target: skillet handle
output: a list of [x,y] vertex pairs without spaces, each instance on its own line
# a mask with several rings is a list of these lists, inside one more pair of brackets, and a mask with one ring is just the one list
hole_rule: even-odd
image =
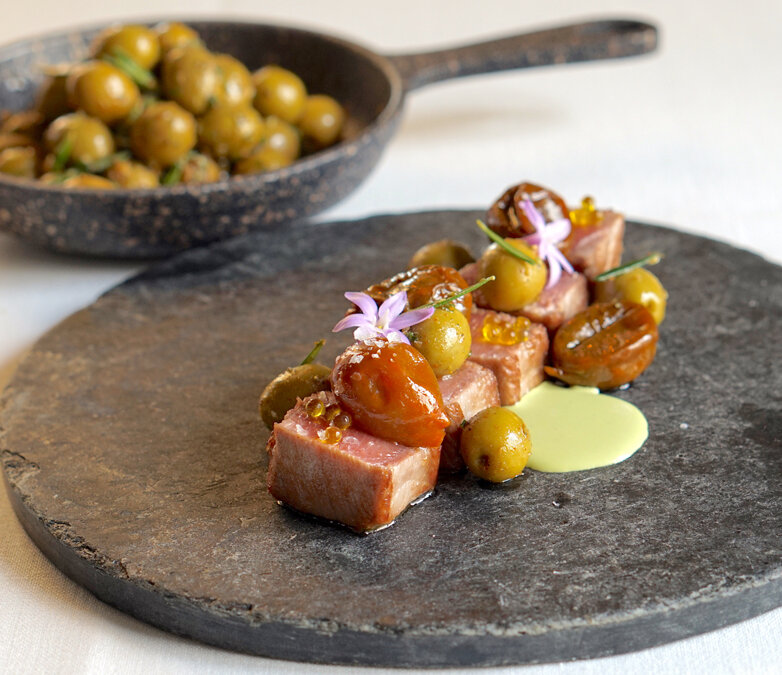
[[424,53],[395,55],[389,57],[402,76],[405,91],[410,91],[434,82],[461,77],[514,69],[636,56],[654,51],[657,45],[657,28],[653,25],[634,20],[618,19],[607,19],[567,25],[475,44]]

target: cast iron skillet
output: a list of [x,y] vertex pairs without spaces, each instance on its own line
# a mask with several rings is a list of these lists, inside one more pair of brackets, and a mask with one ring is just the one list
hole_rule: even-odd
[[[450,49],[417,54],[382,56],[346,40],[295,28],[249,23],[217,21],[185,21],[199,32],[210,49],[235,55],[252,70],[271,61],[301,74],[310,91],[331,94],[345,105],[350,119],[343,142],[281,170],[202,185],[115,191],[68,190],[0,176],[0,228],[56,251],[108,257],[139,258],[157,257],[247,232],[292,223],[321,212],[347,196],[367,177],[397,126],[407,92],[440,80],[510,69],[633,56],[651,52],[656,46],[656,27],[636,21],[615,19],[581,23]],[[21,109],[32,105],[42,74],[39,66],[83,58],[90,42],[101,27],[26,40],[0,49],[0,109]]]

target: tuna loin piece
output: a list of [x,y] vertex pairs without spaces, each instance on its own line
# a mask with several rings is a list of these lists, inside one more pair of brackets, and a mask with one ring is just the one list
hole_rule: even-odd
[[523,340],[514,345],[507,345],[488,342],[483,339],[482,330],[485,319],[493,315],[504,321],[512,321],[516,318],[512,315],[474,307],[470,320],[472,339],[472,350],[469,359],[491,370],[497,378],[502,405],[511,405],[517,402],[525,393],[539,384],[544,378],[543,366],[548,351],[549,343],[548,332],[542,324],[531,323]]
[[467,360],[455,373],[438,379],[446,411],[450,421],[441,450],[440,471],[450,473],[460,471],[464,466],[459,447],[462,421],[467,420],[488,407],[500,405],[500,397],[497,380],[493,372],[475,362]]
[[377,438],[351,427],[343,432],[342,438],[337,444],[327,444],[317,435],[326,428],[326,420],[308,417],[304,407],[309,400],[318,397],[326,406],[337,402],[332,392],[321,392],[298,402],[275,427],[267,447],[269,453],[268,488],[273,497],[300,511],[342,523],[357,531],[372,530],[389,524],[412,502],[430,492],[435,487],[441,448],[414,448]]
[[620,264],[623,247],[623,239],[625,228],[625,222],[622,214],[612,211],[603,211],[601,220],[595,226],[574,226],[562,249],[564,254],[577,270],[582,272],[591,280],[601,273],[612,269]]

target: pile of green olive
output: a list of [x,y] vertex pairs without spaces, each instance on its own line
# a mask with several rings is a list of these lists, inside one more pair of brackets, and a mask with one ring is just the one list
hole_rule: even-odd
[[212,182],[232,174],[247,174],[283,168],[302,156],[329,147],[341,139],[346,113],[338,101],[324,94],[310,94],[300,76],[277,65],[267,65],[252,73],[232,55],[209,52],[194,29],[180,23],[164,23],[151,28],[139,25],[114,26],[101,32],[92,45],[89,61],[48,68],[33,109],[0,116],[0,173],[71,187],[110,188],[149,188],[161,185]]

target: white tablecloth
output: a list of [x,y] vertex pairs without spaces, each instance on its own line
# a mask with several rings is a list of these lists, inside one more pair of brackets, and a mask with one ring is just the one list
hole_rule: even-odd
[[[187,15],[237,16],[304,25],[351,37],[383,52],[415,51],[583,17],[621,15],[652,19],[662,28],[659,53],[640,59],[497,75],[439,84],[410,96],[404,122],[376,171],[353,196],[324,216],[331,219],[441,207],[483,207],[514,180],[535,179],[574,200],[586,193],[632,217],[718,238],[782,262],[782,126],[782,3],[772,0],[685,2],[678,0],[565,2],[402,0],[370,3],[360,0],[276,2],[243,0],[135,1],[130,9],[97,1],[4,3],[0,42],[80,23],[138,16]],[[170,636],[107,607],[57,571],[26,538],[4,495],[0,495],[0,672],[175,673],[207,672],[314,673],[348,670],[287,663],[229,653]],[[0,383],[6,380],[19,356],[47,329],[141,267],[133,264],[65,258],[39,250],[0,234]],[[616,673],[639,672],[740,673],[782,672],[782,609],[713,633],[635,654],[578,663],[485,671],[509,673]]]

